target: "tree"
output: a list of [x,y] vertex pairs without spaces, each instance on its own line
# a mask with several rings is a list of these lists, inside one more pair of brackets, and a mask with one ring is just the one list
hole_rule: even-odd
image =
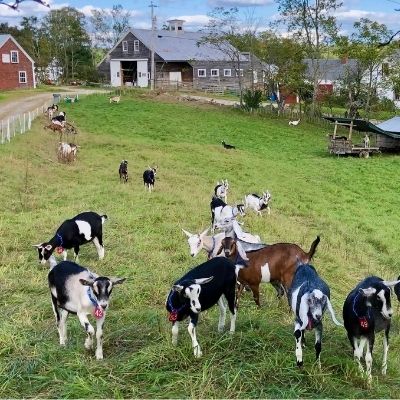
[[312,113],[316,114],[317,104],[317,100],[319,84],[320,66],[319,60],[322,56],[324,49],[330,42],[337,32],[337,26],[335,17],[331,14],[343,5],[340,0],[276,0],[281,17],[279,23],[286,25],[289,32],[292,32],[304,44],[304,48],[307,56],[311,61],[311,78],[313,86]]

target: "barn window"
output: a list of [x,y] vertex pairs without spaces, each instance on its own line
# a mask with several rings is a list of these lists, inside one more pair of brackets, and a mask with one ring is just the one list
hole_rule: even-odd
[[214,77],[219,77],[219,69],[211,69],[211,76]]
[[135,40],[134,43],[134,52],[139,52],[139,40]]
[[124,52],[128,52],[128,41],[123,41],[122,44],[122,51]]
[[231,69],[224,69],[224,76],[226,77],[230,77],[232,76],[232,72]]
[[4,54],[2,54],[2,63],[10,63],[10,54],[6,53]]
[[19,71],[19,83],[27,83],[26,72],[27,71]]
[[206,77],[206,69],[198,69],[198,77]]
[[243,69],[238,69],[240,70],[236,70],[236,76],[239,76],[239,73],[242,78],[244,76],[244,72]]
[[18,51],[11,51],[11,63],[19,63],[19,58]]

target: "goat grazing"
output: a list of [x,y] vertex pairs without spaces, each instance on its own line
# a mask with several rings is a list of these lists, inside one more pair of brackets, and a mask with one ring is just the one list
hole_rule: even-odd
[[114,285],[120,284],[124,282],[126,278],[110,278],[97,275],[71,261],[62,261],[51,269],[48,275],[48,282],[51,294],[52,305],[56,320],[59,336],[60,345],[65,346],[67,339],[66,321],[69,313],[76,314],[87,335],[84,345],[86,349],[91,349],[93,345],[93,339],[95,331],[87,316],[91,314],[96,318],[96,337],[97,341],[96,356],[97,360],[103,359],[103,326],[106,314],[109,304],[109,299]]
[[145,189],[148,188],[149,192],[151,192],[152,188],[154,191],[155,179],[157,170],[157,166],[154,167],[150,167],[149,165],[148,169],[143,172],[143,178]]
[[60,161],[71,162],[75,160],[76,158],[77,151],[79,146],[75,144],[71,143],[59,142],[58,153],[57,153],[59,162]]
[[217,182],[217,184],[214,189],[215,198],[216,197],[217,197],[227,203],[227,194],[229,187],[229,185],[228,180],[222,180],[221,183]]
[[319,235],[312,244],[308,253],[304,252],[300,247],[295,244],[285,243],[280,243],[269,245],[254,245],[252,246],[258,246],[253,250],[245,251],[240,241],[236,240],[231,237],[226,237],[222,240],[220,248],[217,253],[218,254],[224,251],[225,256],[234,262],[235,265],[247,266],[239,271],[238,279],[241,285],[238,295],[238,300],[245,285],[249,286],[252,292],[255,303],[260,307],[259,294],[259,286],[261,282],[269,282],[273,284],[277,290],[279,298],[284,293],[280,290],[281,284],[286,292],[289,290],[298,263],[308,264],[312,258],[320,241]]
[[297,120],[289,121],[289,125],[296,126],[300,123],[300,119]]
[[261,197],[256,194],[249,194],[245,196],[245,208],[250,208],[254,210],[258,215],[262,216],[261,210],[262,212],[265,208],[267,211],[268,215],[271,213],[269,203],[271,199],[271,195],[268,190],[264,192],[263,193]]
[[56,116],[51,119],[52,124],[57,125],[61,125],[63,127],[65,126],[66,120],[66,113],[64,112],[60,112],[59,115]]
[[102,225],[107,219],[106,215],[100,215],[94,212],[85,212],[63,222],[56,232],[53,238],[48,241],[33,246],[38,249],[39,258],[39,262],[44,265],[56,248],[58,253],[63,254],[64,262],[67,258],[67,249],[74,248],[75,260],[77,262],[79,251],[79,246],[87,243],[93,241],[100,259],[104,259],[104,249],[102,237]]
[[298,366],[303,366],[303,360],[302,347],[305,343],[305,329],[310,330],[315,329],[315,343],[316,359],[320,368],[320,355],[322,347],[322,330],[323,332],[322,318],[326,308],[328,308],[333,321],[336,325],[343,326],[336,318],[330,300],[330,290],[328,286],[319,276],[314,267],[308,264],[302,264],[297,266],[291,286],[288,292],[288,301],[295,315],[295,322],[294,333],[296,344],[296,360]]
[[120,96],[113,96],[109,98],[110,105],[112,103],[119,103],[121,98]]
[[225,149],[235,149],[237,148],[233,145],[229,144],[224,141],[221,142],[221,143]]
[[348,338],[352,347],[354,356],[358,363],[360,371],[363,372],[363,368],[361,364],[365,343],[366,345],[366,351],[365,358],[368,383],[371,383],[372,354],[375,338],[375,333],[384,330],[382,372],[382,374],[386,374],[387,366],[387,358],[389,342],[389,335],[392,313],[390,288],[398,285],[400,281],[389,282],[375,276],[371,276],[362,281],[350,292],[345,301],[343,308],[343,314],[344,324]]
[[197,234],[193,234],[183,229],[182,230],[188,238],[188,242],[190,249],[190,256],[195,257],[203,248],[207,253],[209,259],[217,256],[217,250],[220,248],[222,239],[225,237],[225,233],[220,233],[213,236],[207,236],[208,228],[204,232]]
[[213,196],[210,204],[212,221],[212,230],[214,230],[217,224],[225,219],[235,217],[240,214],[241,216],[245,216],[244,205],[242,204],[237,204],[236,206],[232,206],[228,205],[223,201],[219,197]]
[[179,328],[179,322],[189,317],[190,321],[188,328],[189,335],[191,336],[194,355],[197,359],[202,356],[202,352],[196,336],[196,328],[198,321],[200,312],[208,309],[218,303],[220,310],[218,326],[218,331],[222,332],[225,325],[226,306],[224,302],[223,296],[227,301],[231,316],[230,333],[233,334],[235,330],[236,315],[235,298],[235,291],[237,276],[236,268],[230,261],[222,257],[218,257],[207,261],[192,269],[178,280],[174,284],[168,295],[166,303],[166,308],[169,313],[169,319],[172,323],[172,342],[175,346],[177,343]]
[[120,182],[122,181],[125,183],[129,182],[128,181],[128,161],[126,160],[122,160],[119,167],[119,172]]
[[46,113],[50,121],[53,118],[54,112],[58,111],[58,105],[52,104],[54,105],[52,105],[48,107],[47,108],[45,112],[45,115]]

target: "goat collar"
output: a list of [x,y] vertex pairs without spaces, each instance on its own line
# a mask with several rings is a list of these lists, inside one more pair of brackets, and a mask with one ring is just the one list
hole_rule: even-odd
[[89,299],[95,308],[93,315],[94,315],[96,319],[99,319],[103,317],[104,313],[102,309],[99,305],[97,301],[93,296],[91,287],[88,287],[87,293],[89,298]]
[[212,240],[213,242],[211,250],[208,253],[208,259],[211,259],[212,257],[213,252],[215,248],[215,239],[213,235]]
[[352,306],[353,312],[356,316],[358,319],[361,329],[366,330],[369,328],[369,324],[368,319],[370,319],[370,311],[368,305],[367,308],[367,315],[363,316],[359,316],[355,309],[357,300],[360,295],[358,292],[353,301],[353,305]]
[[57,253],[60,254],[64,251],[63,242],[62,236],[57,232],[56,235],[57,240],[58,238],[59,244],[57,247]]
[[170,313],[168,318],[169,320],[169,321],[173,322],[177,321],[179,312],[183,310],[188,305],[184,304],[178,308],[177,309],[173,307],[172,302],[172,298],[175,292],[173,291],[171,291],[168,297],[167,302],[170,309]]

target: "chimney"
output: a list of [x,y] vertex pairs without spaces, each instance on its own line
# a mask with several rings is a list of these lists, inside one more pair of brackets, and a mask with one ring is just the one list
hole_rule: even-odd
[[168,27],[169,31],[174,32],[176,36],[177,35],[181,32],[183,32],[183,25],[185,21],[184,20],[176,19],[172,19],[167,21],[169,25]]

